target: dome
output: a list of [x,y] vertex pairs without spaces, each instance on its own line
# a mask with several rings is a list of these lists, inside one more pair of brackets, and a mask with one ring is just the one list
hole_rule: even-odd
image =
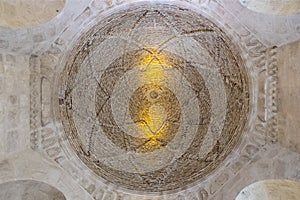
[[122,188],[146,192],[162,192],[173,191],[200,181],[218,167],[236,146],[239,141],[248,118],[250,97],[248,75],[243,61],[237,49],[225,32],[215,24],[203,16],[188,9],[162,4],[146,5],[128,8],[110,15],[81,36],[71,54],[62,74],[59,94],[60,110],[66,136],[78,157],[98,176]]

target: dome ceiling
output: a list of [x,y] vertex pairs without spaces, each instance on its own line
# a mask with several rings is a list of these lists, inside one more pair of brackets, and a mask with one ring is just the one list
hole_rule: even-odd
[[131,190],[147,192],[170,192],[195,183],[201,180],[217,168],[232,151],[239,141],[248,118],[250,100],[249,83],[247,72],[238,51],[227,35],[213,22],[193,11],[175,6],[157,4],[129,8],[108,16],[82,36],[73,50],[61,76],[59,96],[60,111],[66,136],[73,150],[82,161],[98,176],[120,187]]
[[[54,1],[64,3],[61,13],[46,23],[42,22],[16,29],[0,28],[0,113],[1,139],[0,180],[4,197],[6,189],[11,194],[9,181],[32,180],[46,183],[60,190],[66,199],[107,200],[151,200],[234,199],[245,186],[263,179],[281,179],[298,180],[299,159],[297,135],[297,99],[295,95],[298,71],[295,67],[299,50],[299,42],[280,46],[299,39],[299,15],[270,15],[254,12],[237,1],[211,0],[191,1],[186,0],[170,1],[117,0],[113,1],[91,0]],[[32,192],[33,196],[45,196],[49,193],[38,187]],[[19,194],[27,197],[27,188]],[[19,182],[12,185],[27,185]]]

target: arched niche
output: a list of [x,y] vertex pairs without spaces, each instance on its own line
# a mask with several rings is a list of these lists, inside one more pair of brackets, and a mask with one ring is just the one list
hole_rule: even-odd
[[286,15],[300,13],[300,1],[298,0],[291,0],[287,1],[277,0],[239,0],[242,5],[247,8],[253,11],[261,13],[270,14],[277,14]]
[[21,0],[0,0],[0,27],[10,28],[15,29],[22,28],[26,28],[40,24],[42,24],[49,21],[61,12],[65,4],[66,0],[25,0],[27,1]]
[[66,198],[62,192],[55,188],[54,187],[42,182],[31,180],[16,180],[18,181],[13,181],[0,184],[0,199],[11,200],[66,200]]
[[256,182],[244,188],[238,195],[235,200],[299,200],[300,194],[300,183],[298,182],[291,181],[287,180],[266,180],[262,181]]

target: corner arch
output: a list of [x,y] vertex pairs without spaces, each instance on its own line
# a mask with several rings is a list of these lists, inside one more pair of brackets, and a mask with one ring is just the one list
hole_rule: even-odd
[[289,200],[298,200],[300,195],[300,183],[298,182],[288,180],[276,179],[270,179],[272,180],[267,180],[259,181],[249,185],[243,189],[241,191],[238,195],[235,200]]
[[253,11],[266,14],[275,14],[284,15],[295,14],[300,13],[300,1],[298,0],[293,0],[285,1],[284,3],[280,0],[239,0],[242,5],[247,8]]
[[50,1],[46,0],[28,0],[24,1],[20,0],[2,0],[0,3],[0,27],[10,28],[13,29],[26,28],[45,23],[49,21],[60,13],[65,6],[66,0],[54,0]]
[[50,185],[43,182],[32,180],[17,180],[15,181],[11,181],[0,184],[0,199],[11,200],[41,200],[39,199],[48,200],[66,200],[66,198],[63,193],[56,188]]

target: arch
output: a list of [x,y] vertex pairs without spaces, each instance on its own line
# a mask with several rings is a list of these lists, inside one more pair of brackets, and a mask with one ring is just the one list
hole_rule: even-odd
[[[30,150],[18,153],[14,156],[9,156],[9,158],[0,159],[0,185],[16,181],[29,180],[53,186],[54,188],[57,187],[64,195],[68,199],[77,199],[92,200],[92,198],[86,190],[76,184],[76,183],[69,175],[69,174],[61,170],[62,169],[53,163],[49,163],[47,159],[43,158],[41,154]],[[1,192],[2,190],[1,186],[0,188]],[[3,200],[2,199],[0,195],[0,199]]]
[[247,8],[253,11],[261,13],[270,14],[280,14],[284,15],[300,13],[300,1],[298,0],[293,0],[285,1],[284,3],[280,0],[240,0],[240,3]]
[[240,192],[236,198],[236,200],[290,200],[295,200],[299,199],[300,193],[300,183],[288,180],[277,180],[273,179],[275,180],[265,180],[256,182],[246,187]]
[[49,21],[60,13],[63,8],[65,4],[66,0],[54,0],[50,1],[46,0],[25,0],[27,1],[19,0],[4,0],[0,2],[0,27],[13,28],[11,29],[25,28],[44,23]]
[[16,180],[18,181],[13,181],[7,182],[0,184],[0,199],[11,200],[41,200],[39,199],[48,200],[66,200],[66,198],[62,192],[52,186],[49,185],[43,182],[31,180]]

